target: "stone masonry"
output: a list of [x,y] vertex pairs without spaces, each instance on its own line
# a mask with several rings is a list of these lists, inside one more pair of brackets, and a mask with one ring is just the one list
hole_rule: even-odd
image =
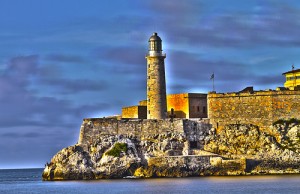
[[149,52],[146,58],[147,60],[147,119],[163,119],[167,117],[167,112],[166,91],[165,68],[164,60],[166,56],[162,53],[161,40],[157,33],[154,33],[149,40]]
[[[171,122],[169,119],[159,120],[141,120],[143,119],[127,120],[107,119],[101,118],[89,118],[83,120],[80,131],[80,135],[79,137],[78,144],[84,147],[88,145],[92,145],[97,143],[101,137],[108,135],[127,137],[139,141],[147,140],[151,139],[159,142],[160,140],[159,136],[167,136],[171,134],[177,134],[181,138],[185,139],[186,145],[182,144],[175,150],[179,153],[174,155],[187,155],[191,153],[190,142],[196,142],[194,149],[202,149],[204,145],[208,139],[207,138],[211,133],[211,125],[205,120],[174,119]],[[157,143],[158,146],[161,143]]]
[[230,124],[251,124],[259,126],[262,129],[269,127],[274,122],[280,119],[284,119],[287,120],[293,118],[300,119],[300,91],[290,91],[287,90],[283,91],[258,91],[246,93],[208,93],[208,116],[212,125],[218,129],[222,129],[225,125]]

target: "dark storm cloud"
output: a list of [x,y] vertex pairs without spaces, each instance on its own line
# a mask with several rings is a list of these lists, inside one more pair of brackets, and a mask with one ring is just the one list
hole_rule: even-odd
[[201,10],[202,3],[200,1],[194,0],[188,2],[184,1],[176,0],[167,0],[163,1],[156,0],[152,1],[149,1],[145,3],[149,8],[157,14],[163,15],[168,14],[177,15],[176,19],[180,20],[182,18],[187,14],[197,12]]
[[[265,62],[261,68],[262,64],[250,64],[246,61],[242,63],[226,60],[203,59],[202,56],[194,53],[190,53],[182,51],[172,51],[169,55],[170,59],[169,70],[168,74],[170,78],[167,82],[168,87],[171,93],[186,92],[196,88],[206,91],[211,90],[212,82],[210,78],[213,72],[215,76],[215,85],[218,86],[218,91],[224,92],[233,91],[238,91],[248,86],[259,86],[263,85],[267,88],[276,86],[281,86],[284,81],[284,77],[276,71],[266,71],[274,68],[274,63]],[[252,69],[262,69],[260,74],[255,73]]]
[[4,133],[0,135],[1,136],[7,138],[37,138],[41,136],[41,134],[36,132],[21,133],[19,132],[6,132],[8,133]]
[[[41,166],[41,158],[48,159],[60,149],[69,145],[76,143],[82,118],[94,115],[100,111],[106,111],[113,106],[108,103],[102,103],[100,99],[97,103],[91,103],[87,100],[79,105],[73,105],[70,100],[59,100],[54,97],[38,96],[29,89],[32,83],[32,77],[36,80],[44,79],[41,73],[41,68],[43,68],[39,63],[39,56],[21,56],[12,59],[2,66],[3,68],[0,73],[0,105],[1,109],[0,114],[0,135],[1,139],[0,146],[4,151],[0,151],[0,155],[7,157],[0,157],[0,163],[3,165],[16,165],[21,162],[11,162],[21,160],[23,165],[30,165]],[[66,91],[73,92],[72,96],[76,95],[80,90],[91,91],[104,90],[103,83],[99,83],[89,80],[61,80],[53,77],[53,81],[47,80],[52,83],[47,86],[48,87],[53,83],[54,93],[58,92],[57,84],[61,84]]]
[[170,52],[171,63],[170,72],[174,78],[180,78],[188,80],[208,80],[213,72],[218,75],[223,77],[218,77],[225,81],[228,80],[232,81],[233,80],[239,79],[243,77],[247,76],[247,70],[246,72],[247,66],[244,64],[239,64],[235,62],[222,60],[205,60],[200,57],[202,56],[181,51]]
[[146,50],[145,48],[135,47],[117,47],[113,48],[110,48],[103,50],[102,49],[98,51],[98,57],[101,58],[128,65],[138,66],[137,67],[145,64],[145,58]]
[[[0,106],[3,111],[0,112],[0,119],[1,127],[26,126],[52,126],[59,125],[69,127],[69,120],[80,118],[84,113],[96,111],[91,107],[85,106],[83,112],[80,106],[75,107],[69,100],[59,100],[53,97],[35,96],[28,88],[30,85],[30,79],[33,77],[39,77],[38,57],[36,56],[26,56],[24,57],[20,57],[14,58],[8,63],[0,76],[0,86],[1,90],[0,97]],[[96,91],[105,89],[104,83],[98,83],[88,80],[54,80],[48,80],[49,84],[61,85],[65,92],[70,92],[75,93],[83,90],[86,91]],[[104,105],[99,107],[104,108]]]
[[[21,163],[27,160],[28,164],[35,162],[37,167],[43,159],[48,159],[60,149],[76,142],[83,117],[105,116],[120,110],[122,106],[133,105],[146,97],[146,63],[147,41],[153,31],[157,31],[163,40],[164,50],[167,54],[166,65],[167,85],[169,93],[208,91],[212,90],[211,73],[215,73],[215,87],[218,92],[239,91],[246,87],[259,85],[265,88],[275,84],[282,85],[284,81],[280,73],[285,67],[274,64],[285,64],[297,58],[297,48],[300,44],[300,11],[297,3],[293,6],[287,1],[277,3],[273,1],[206,1],[192,0],[188,1],[176,0],[154,0],[150,1],[137,1],[134,5],[124,1],[109,3],[86,3],[81,5],[69,4],[70,10],[82,8],[79,12],[66,12],[63,6],[45,6],[44,12],[56,14],[40,14],[39,7],[31,14],[24,14],[36,4],[30,4],[29,9],[18,8],[20,12],[15,12],[7,9],[6,17],[1,23],[2,34],[0,38],[3,44],[0,56],[0,119],[1,153],[0,164]],[[5,64],[7,57],[27,53],[36,53],[37,50],[41,57],[33,56],[16,57]],[[265,60],[267,56],[275,59]],[[17,8],[15,4],[11,4],[12,8]],[[91,56],[84,56],[90,51]],[[62,5],[62,0],[56,5]],[[290,55],[293,59],[287,59]]]
[[285,81],[285,77],[281,75],[267,75],[263,76],[257,76],[256,81],[255,79],[255,84],[258,85],[259,85],[266,84],[264,85],[271,84],[277,84],[277,86],[281,86]]
[[98,103],[86,104],[79,107],[77,109],[76,113],[81,120],[85,115],[84,114],[88,115],[95,112],[104,111],[110,110],[112,108],[116,105],[119,105],[116,103],[117,104],[113,104],[106,102],[108,103],[102,102],[104,103]]
[[102,80],[96,80],[98,81],[93,80],[83,79],[75,79],[77,80],[65,79],[58,78],[56,79],[42,79],[41,82],[46,85],[54,87],[56,87],[57,92],[64,93],[64,94],[77,93],[81,92],[90,91],[99,92],[104,90],[108,88],[110,86],[109,85],[106,81]]
[[32,55],[30,56],[23,56],[12,58],[9,63],[9,64],[5,70],[4,68],[4,74],[11,77],[14,76],[18,79],[18,78],[21,79],[26,80],[28,75],[31,75],[36,73],[37,71],[37,65],[38,56],[36,55]]
[[121,47],[109,48],[103,49],[105,48],[99,48],[94,51],[94,55],[98,58],[104,61],[107,61],[111,63],[109,70],[114,73],[124,74],[128,74],[135,75],[135,77],[139,77],[139,75],[143,75],[146,71],[146,61],[145,56],[146,52],[146,48],[143,48],[138,46],[136,47]]
[[86,62],[84,58],[80,56],[72,55],[56,54],[53,54],[46,56],[46,60],[57,62],[61,62],[74,63],[82,63]]
[[[205,13],[202,11],[203,7],[209,12],[209,6],[205,2],[192,4],[186,1],[166,1],[162,2],[156,1],[152,1],[147,4],[153,13],[160,15],[160,21],[155,21],[161,30],[168,34],[168,39],[173,42],[187,42],[192,46],[203,45],[215,47],[256,47],[260,45],[278,46],[281,47],[300,46],[300,10],[296,7],[268,2],[261,3],[256,6],[252,6],[246,10],[238,11],[236,9],[213,13]],[[160,6],[156,6],[159,2]]]

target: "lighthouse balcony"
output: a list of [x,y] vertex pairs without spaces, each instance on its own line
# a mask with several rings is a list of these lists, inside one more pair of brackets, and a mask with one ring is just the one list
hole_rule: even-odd
[[149,52],[146,56],[147,57],[156,57],[157,56],[166,57],[166,54],[161,52],[153,51],[155,52],[150,51]]

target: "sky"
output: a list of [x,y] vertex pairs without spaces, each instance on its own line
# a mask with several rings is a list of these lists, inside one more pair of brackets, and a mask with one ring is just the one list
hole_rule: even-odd
[[252,85],[257,90],[274,89],[279,86],[283,86],[285,80],[281,73],[291,70],[293,64],[300,69],[300,3],[296,0],[245,0],[241,1],[229,0],[185,0],[153,0],[149,1],[131,0],[75,0],[0,0],[0,164],[0,168],[21,168],[42,167],[60,150],[77,142],[82,119],[90,117],[102,117],[121,113],[121,107],[133,105],[146,98],[146,55],[148,47],[148,38],[156,31],[163,41],[163,49],[167,56],[165,61],[167,93],[200,92],[206,93],[212,90],[211,73],[215,74],[215,87],[217,92],[235,92]]

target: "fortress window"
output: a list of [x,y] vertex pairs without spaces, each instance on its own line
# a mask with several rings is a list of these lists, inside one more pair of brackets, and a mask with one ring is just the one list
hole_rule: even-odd
[[206,112],[206,108],[207,107],[203,106],[203,111],[204,115]]
[[149,109],[148,114],[150,114],[150,110]]
[[150,79],[150,76],[148,76],[148,79]]
[[150,68],[150,64],[148,64],[148,68]]
[[192,149],[196,149],[197,147],[197,141],[190,141],[190,148]]
[[148,91],[150,91],[150,87],[148,87]]
[[200,112],[200,108],[201,107],[197,106],[197,112]]
[[290,77],[289,80],[294,80],[296,78],[294,77]]

